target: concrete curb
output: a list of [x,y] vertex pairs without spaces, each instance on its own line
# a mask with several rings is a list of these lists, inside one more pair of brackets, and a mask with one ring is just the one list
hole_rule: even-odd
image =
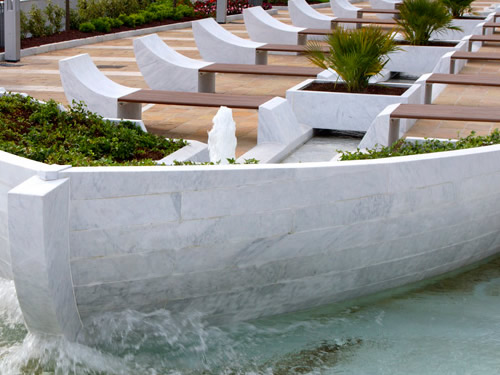
[[[56,43],[48,44],[36,47],[29,48],[21,50],[21,58],[23,57],[35,55],[59,50],[71,48],[97,43],[114,40],[160,32],[170,30],[183,29],[191,27],[191,21],[185,22],[140,29],[108,34],[85,38],[72,40]],[[243,14],[233,15],[227,16],[227,21],[229,22],[243,19]],[[274,9],[266,11],[272,15],[277,14],[278,10]],[[5,61],[5,53],[0,53],[0,61]]]

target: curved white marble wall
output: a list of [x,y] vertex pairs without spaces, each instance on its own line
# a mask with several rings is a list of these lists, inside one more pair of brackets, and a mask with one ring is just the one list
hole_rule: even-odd
[[173,310],[192,309],[203,310],[215,318],[233,318],[244,319],[299,309],[356,296],[418,280],[451,270],[497,252],[500,244],[500,194],[495,187],[500,183],[500,145],[480,149],[374,161],[257,166],[149,168],[70,168],[59,175],[71,180],[70,225],[71,267],[78,307],[83,318],[98,312],[129,308],[147,310],[163,307]]
[[[84,321],[94,313],[126,309],[151,310],[162,307],[175,311],[190,309],[205,311],[213,319],[244,319],[296,310],[371,293],[440,274],[497,253],[500,246],[500,194],[496,188],[500,182],[500,145],[482,148],[382,160],[278,165],[227,166],[69,168],[60,170],[47,181],[34,176],[14,189],[12,203],[18,220],[25,209],[21,202],[49,198],[51,204],[38,206],[43,228],[51,234],[44,260],[49,261],[57,246],[68,247],[72,280],[64,284],[53,267],[67,268],[59,260],[47,265],[48,279],[57,278],[54,291],[71,284],[64,297],[57,293],[52,306],[64,306],[66,312],[61,316],[62,307],[52,314],[59,330],[68,328],[70,333],[77,332],[80,314]],[[44,310],[33,303],[24,313],[32,317]],[[21,285],[27,293],[41,286],[28,286],[26,277]],[[75,294],[78,313],[71,309],[71,289]],[[52,208],[60,214],[52,215],[42,213]],[[59,237],[54,236],[55,223],[60,226]],[[64,225],[60,222],[64,212],[68,215]],[[19,254],[19,249],[10,247],[11,254]],[[10,230],[19,233],[21,226],[16,225]],[[26,251],[24,243],[16,242]]]

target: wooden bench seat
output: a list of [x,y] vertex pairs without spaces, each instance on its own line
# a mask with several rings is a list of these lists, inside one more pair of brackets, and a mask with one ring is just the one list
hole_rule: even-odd
[[[289,52],[304,53],[308,50],[307,49],[306,45],[297,45],[277,44],[266,44],[264,45],[256,48],[257,51],[262,51],[269,52],[267,51],[282,52]],[[322,50],[322,51],[326,53],[329,52],[329,48],[325,46]]]
[[261,65],[235,64],[215,63],[199,69],[199,72],[204,73],[218,73],[241,74],[273,75],[282,76],[295,76],[316,77],[323,69],[315,67],[288,66],[272,65]]
[[362,9],[358,11],[358,14],[368,13],[375,14],[392,14],[396,15],[400,13],[401,12],[397,9],[387,9],[369,8],[362,8]]
[[455,61],[459,59],[465,60],[478,61],[500,61],[500,53],[488,52],[475,52],[455,51],[450,58],[450,73],[455,73]]
[[481,42],[481,44],[486,42],[495,43],[499,43],[500,41],[500,35],[471,35],[469,39],[468,46],[468,50],[471,51],[473,41],[474,42]]
[[500,108],[496,107],[479,107],[465,106],[443,105],[415,104],[400,104],[390,115],[390,124],[388,141],[390,146],[399,139],[399,125],[400,119],[415,119],[461,121],[486,122],[500,122]]
[[500,27],[500,23],[496,22],[485,22],[483,26],[483,36],[487,28],[491,28],[496,29],[494,28]]
[[118,104],[123,103],[144,103],[170,105],[199,106],[202,107],[215,107],[226,106],[231,108],[254,109],[258,109],[259,106],[272,99],[275,96],[263,95],[256,96],[227,94],[205,93],[199,93],[157,90],[140,90],[118,98]]
[[464,85],[481,86],[500,87],[500,78],[492,75],[472,75],[452,74],[448,74],[432,73],[425,81],[426,83],[424,88],[425,98],[424,104],[431,104],[432,92],[432,84],[453,84]]
[[396,20],[390,19],[376,19],[354,18],[334,18],[332,21],[332,28],[336,28],[339,23],[352,23],[356,24],[356,27],[359,28],[364,24],[370,24],[387,25],[396,26],[397,24]]

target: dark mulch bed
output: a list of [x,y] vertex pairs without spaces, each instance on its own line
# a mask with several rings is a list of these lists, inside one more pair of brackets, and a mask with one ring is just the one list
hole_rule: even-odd
[[[301,90],[308,91],[338,92],[348,92],[346,85],[342,83],[328,82],[313,82]],[[408,89],[407,88],[401,87],[387,86],[379,84],[377,85],[370,85],[365,92],[361,94],[391,95],[400,96]]]
[[[273,1],[272,0],[271,5],[276,6],[288,6],[288,1]],[[308,4],[318,4],[323,3],[320,1],[307,1]]]
[[[172,20],[156,21],[132,28],[124,26],[112,29],[111,33],[94,32],[86,33],[76,30],[63,31],[54,35],[35,38],[26,38],[21,40],[21,48],[24,49],[32,47],[35,47],[47,44],[56,43],[71,40],[86,38],[101,35],[109,34],[126,31],[153,27],[191,21],[199,19],[201,17],[186,17],[180,20]],[[4,52],[4,48],[0,46],[0,52]]]

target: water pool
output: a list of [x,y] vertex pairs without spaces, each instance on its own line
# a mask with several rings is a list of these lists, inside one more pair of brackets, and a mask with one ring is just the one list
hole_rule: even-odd
[[220,327],[206,325],[201,315],[196,312],[176,317],[163,310],[147,314],[130,311],[99,316],[89,322],[81,338],[82,344],[71,344],[62,340],[28,334],[23,325],[12,282],[0,280],[0,374],[110,374],[191,374],[196,375],[229,374],[323,374],[500,374],[500,261],[498,257],[480,265],[445,278],[343,304],[337,304],[302,312]]

